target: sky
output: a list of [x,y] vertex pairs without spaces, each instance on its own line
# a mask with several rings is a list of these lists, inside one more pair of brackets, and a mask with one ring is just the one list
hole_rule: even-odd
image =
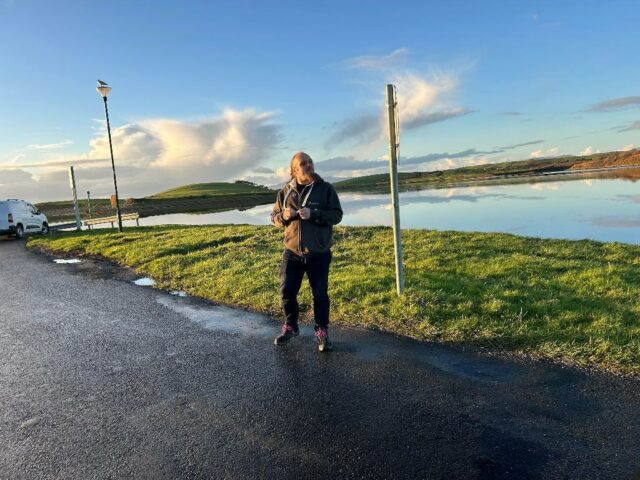
[[636,51],[639,44],[640,3],[636,1],[379,1],[351,0],[302,2],[273,1],[63,0],[0,0],[0,198],[23,198],[36,201],[69,199],[68,167],[73,164],[81,197],[89,190],[94,198],[113,194],[113,180],[103,101],[94,89],[99,78],[113,87],[108,103],[120,197],[140,197],[188,183],[243,180],[273,186],[285,180],[290,156],[303,149],[314,158],[317,172],[329,181],[388,171],[385,84],[396,85],[400,128],[400,171],[428,171],[495,162],[632,149],[640,144],[640,66]]

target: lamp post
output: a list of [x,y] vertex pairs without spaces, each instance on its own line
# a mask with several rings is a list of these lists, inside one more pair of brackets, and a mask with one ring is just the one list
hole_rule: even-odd
[[100,80],[98,80],[97,92],[100,94],[104,101],[105,110],[107,125],[109,142],[113,175],[115,191],[116,202],[118,222],[118,228],[119,232],[123,232],[121,212],[119,201],[118,191],[115,168],[113,152],[109,118],[107,102],[107,98],[112,88],[106,83]]

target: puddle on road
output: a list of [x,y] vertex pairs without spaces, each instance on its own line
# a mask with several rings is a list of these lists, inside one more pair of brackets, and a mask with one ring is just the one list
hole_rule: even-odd
[[144,277],[132,282],[136,285],[141,286],[154,286],[156,282],[152,279],[148,277]]
[[79,259],[54,259],[53,261],[57,264],[76,264],[81,263],[81,260]]
[[432,344],[426,344],[409,339],[405,339],[374,332],[364,332],[354,341],[356,348],[352,350],[359,358],[365,361],[378,361],[385,356],[398,356],[433,367],[445,373],[458,377],[463,377],[469,380],[504,383],[512,383],[517,381],[523,373],[521,366],[504,360],[486,357],[476,353],[462,351],[458,348]]
[[[523,366],[504,360],[484,357],[476,353],[460,351],[460,349],[441,345],[427,344],[382,333],[336,326],[332,329],[335,333],[334,342],[335,346],[333,356],[346,355],[354,355],[362,361],[369,362],[384,361],[385,357],[398,357],[416,363],[435,368],[446,374],[474,381],[501,383],[516,383],[523,375]],[[158,303],[206,328],[230,333],[264,337],[273,337],[278,334],[278,326],[267,316],[222,306],[197,304],[191,297],[181,298],[176,296],[160,295],[156,298]],[[301,337],[313,338],[314,328],[310,325],[300,325]]]
[[489,358],[479,357],[475,355],[443,351],[433,351],[421,355],[421,359],[431,365],[445,372],[475,380],[512,383],[516,381],[522,370],[519,366],[495,359]]
[[170,294],[179,297],[188,297],[188,295],[186,292],[182,291],[171,291]]
[[221,306],[204,306],[191,304],[177,298],[168,297],[163,295],[156,298],[157,302],[166,307],[174,311],[207,328],[214,330],[220,330],[229,333],[254,335],[263,336],[273,336],[277,330],[272,320],[263,315],[253,313]]

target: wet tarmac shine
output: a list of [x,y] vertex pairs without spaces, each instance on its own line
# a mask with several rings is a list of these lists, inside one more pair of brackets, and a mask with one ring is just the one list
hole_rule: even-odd
[[274,319],[132,284],[139,276],[107,264],[86,259],[76,264],[56,264],[49,257],[26,251],[20,242],[0,240],[0,281],[2,293],[0,328],[0,478],[427,478],[484,479],[631,478],[640,468],[640,381],[601,374],[589,374],[544,363],[482,355],[459,347],[425,344],[380,333],[333,327],[334,353],[318,354],[309,326],[284,349],[271,343],[280,326]]

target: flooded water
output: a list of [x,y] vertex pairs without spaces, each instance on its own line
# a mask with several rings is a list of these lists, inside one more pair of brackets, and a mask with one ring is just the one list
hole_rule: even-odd
[[152,279],[148,277],[143,277],[132,282],[136,285],[141,286],[155,286],[155,281]]
[[79,259],[54,259],[53,261],[57,264],[72,264],[81,263],[81,260]]
[[[394,335],[335,325],[332,330],[337,340],[333,355],[354,355],[360,360],[370,362],[378,362],[386,356],[403,357],[434,367],[450,375],[476,381],[498,383],[518,383],[523,377],[524,371],[522,366],[498,359],[486,358],[454,348],[441,345],[427,344],[412,340],[399,338]],[[278,333],[279,325],[269,316],[226,307],[219,305],[210,305],[196,298],[177,298],[164,295],[157,295],[156,302],[206,328],[233,334],[272,338]],[[295,349],[297,345],[303,345],[306,350],[314,340],[314,327],[309,324],[300,324],[301,337],[290,347]]]
[[[475,186],[471,187],[414,191],[400,194],[402,228],[496,232],[504,232],[546,238],[589,239],[640,244],[640,169],[628,169],[617,178],[591,178],[565,179],[560,177],[541,179],[529,183]],[[345,214],[342,224],[358,226],[391,225],[391,208],[388,194],[363,194],[341,193],[340,197]],[[272,205],[262,205],[248,210],[198,214],[171,214],[140,219],[140,225],[181,224],[200,225],[229,223],[268,224]]]

